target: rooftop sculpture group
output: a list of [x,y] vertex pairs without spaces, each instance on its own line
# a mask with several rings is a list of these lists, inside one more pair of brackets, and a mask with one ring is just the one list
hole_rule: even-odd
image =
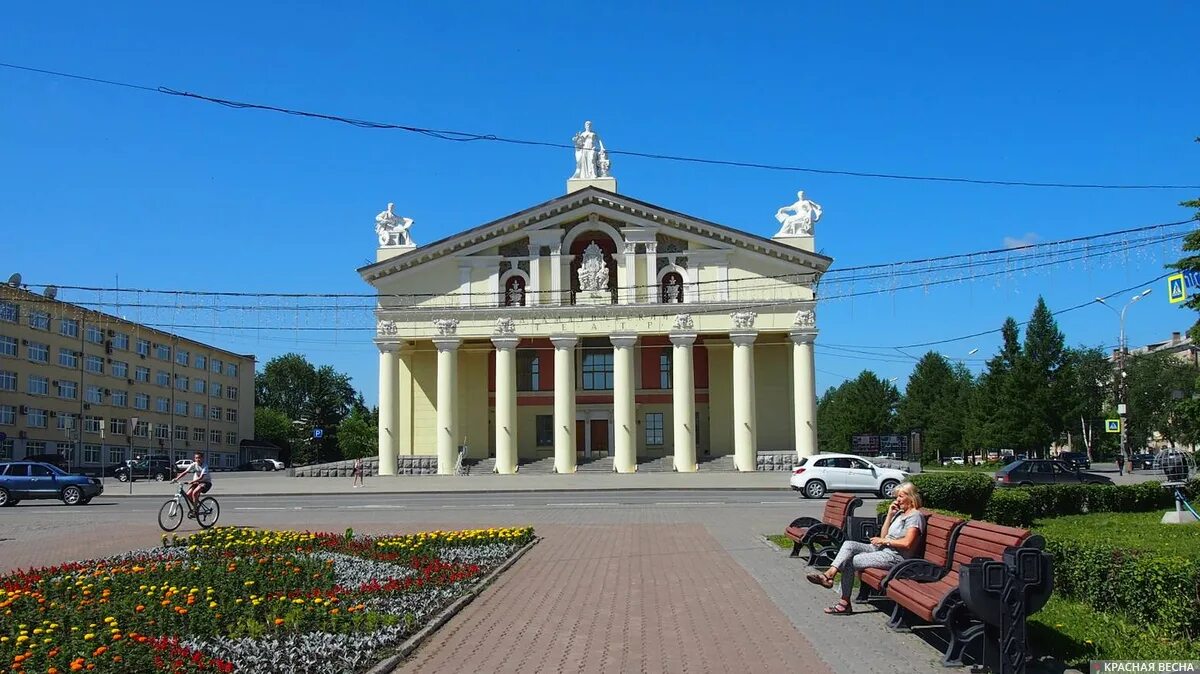
[[409,246],[414,245],[408,230],[413,223],[413,219],[399,216],[394,213],[394,203],[388,203],[386,210],[378,214],[375,219],[376,225],[375,229],[378,236],[380,246]]
[[573,139],[576,168],[571,179],[590,179],[611,177],[611,164],[606,150],[601,139],[592,129],[592,124],[589,120],[584,122],[584,130],[575,134]]
[[798,198],[795,203],[779,208],[775,217],[782,227],[776,236],[813,235],[813,225],[821,218],[822,210],[820,205],[805,198],[802,190],[797,193]]

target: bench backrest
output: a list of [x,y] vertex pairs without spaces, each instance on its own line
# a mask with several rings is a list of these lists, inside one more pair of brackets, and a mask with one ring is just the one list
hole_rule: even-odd
[[861,498],[849,493],[838,492],[830,495],[825,506],[822,517],[823,522],[839,529],[844,527],[848,516],[852,516],[857,506],[861,504]]
[[953,541],[953,569],[956,573],[961,565],[969,563],[976,557],[985,557],[1002,561],[1005,549],[1009,547],[1020,547],[1032,534],[1028,530],[999,525],[992,523],[972,520],[966,523],[958,532]]
[[946,567],[955,534],[964,523],[963,519],[947,515],[922,511],[925,516],[925,530],[923,544],[923,558],[931,563],[941,567]]

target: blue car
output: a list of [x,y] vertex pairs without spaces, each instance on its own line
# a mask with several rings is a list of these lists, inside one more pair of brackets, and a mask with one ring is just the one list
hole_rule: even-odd
[[55,466],[45,463],[25,461],[0,462],[0,507],[15,505],[25,499],[58,499],[69,505],[79,505],[86,504],[93,498],[103,492],[103,486],[98,479],[68,473]]

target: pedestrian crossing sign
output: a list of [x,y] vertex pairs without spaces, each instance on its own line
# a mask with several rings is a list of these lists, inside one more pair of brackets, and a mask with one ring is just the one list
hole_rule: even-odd
[[1169,302],[1173,304],[1183,302],[1187,300],[1186,286],[1183,273],[1177,273],[1169,276],[1167,280],[1168,282],[1168,294]]
[[1120,419],[1108,419],[1105,421],[1106,429],[1106,433],[1121,433],[1121,423]]

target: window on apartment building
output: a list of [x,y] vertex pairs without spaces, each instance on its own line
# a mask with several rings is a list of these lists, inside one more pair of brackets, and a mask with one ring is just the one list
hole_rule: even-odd
[[227,363],[225,367],[225,374],[230,377],[236,378],[238,375],[238,365],[235,363]]
[[223,363],[220,359],[213,358],[210,362],[211,368],[211,372],[219,374],[223,371]]
[[537,351],[518,351],[516,367],[517,371],[517,391],[536,391],[540,390],[540,357]]
[[104,331],[99,326],[93,325],[87,325],[85,332],[85,339],[89,342],[97,344],[100,344],[104,342]]
[[61,366],[75,369],[79,367],[79,358],[77,352],[72,349],[60,347],[59,350],[58,364]]
[[664,413],[647,413],[645,419],[645,441],[647,446],[660,446],[664,444],[664,436],[663,432],[664,418]]
[[130,337],[127,333],[116,332],[112,340],[114,348],[129,351]]
[[189,364],[190,353],[186,350],[176,349],[175,361],[176,363],[183,366],[188,366]]
[[220,444],[221,440],[221,431],[217,430],[211,430],[209,434],[209,439],[210,443],[215,445]]
[[233,386],[227,386],[226,389],[226,395],[227,399],[235,401],[238,400],[239,391],[237,387]]
[[31,395],[40,395],[42,396],[49,395],[49,378],[35,375],[29,375],[27,379],[27,393]]
[[114,434],[124,435],[127,433],[128,425],[128,420],[121,418],[109,418],[109,433]]
[[188,441],[188,427],[183,425],[176,425],[174,428],[174,439],[184,441]]
[[135,368],[135,381],[144,383],[148,383],[150,380],[150,369],[148,368],[139,366]]
[[100,459],[102,447],[101,445],[91,444],[83,444],[83,462],[89,464],[96,464],[100,463]]
[[535,417],[536,427],[536,445],[542,447],[547,446],[553,446],[554,440],[553,415],[538,415]]
[[48,313],[39,311],[34,311],[30,313],[29,322],[30,327],[34,329],[48,331],[50,328],[50,316]]
[[195,378],[192,383],[192,389],[194,393],[204,394],[206,391],[206,380],[201,378]]
[[111,395],[110,404],[114,406],[123,407],[128,407],[128,391],[122,390],[113,390]]
[[668,348],[663,348],[659,355],[659,389],[670,389],[672,386],[672,351]]
[[216,406],[210,406],[210,419],[217,421],[222,420],[223,408]]
[[27,347],[27,357],[30,362],[39,363],[43,364],[48,363],[49,345],[47,344],[31,341]]
[[20,308],[18,304],[11,302],[0,302],[0,321],[15,323],[19,323],[20,312]]
[[196,418],[206,418],[207,413],[206,409],[206,405],[199,403],[194,403],[192,406],[192,416]]
[[187,392],[189,388],[189,378],[186,376],[176,374],[175,377],[175,389],[182,391]]
[[79,321],[76,319],[67,319],[65,318],[60,320],[59,326],[59,331],[60,335],[71,338],[77,338],[79,335]]
[[232,446],[237,445],[238,441],[238,437],[236,432],[226,432],[226,444]]
[[139,420],[134,429],[133,435],[136,437],[142,437],[144,438],[149,437],[150,426],[149,422]]
[[113,361],[111,365],[111,374],[116,377],[121,378],[128,378],[128,363],[121,361]]
[[60,413],[56,416],[56,428],[60,431],[68,431],[76,428],[76,415],[67,413]]
[[155,357],[161,360],[167,361],[171,361],[171,348],[169,345],[159,344],[155,346]]
[[195,368],[203,370],[207,370],[207,357],[203,355],[197,354],[193,360],[193,364]]
[[[26,443],[25,451],[27,456],[46,453],[47,444],[46,441],[36,440],[31,440]],[[52,473],[43,466],[30,466],[30,475],[38,477],[49,477]]]
[[0,459],[13,459],[15,441],[10,438],[0,441]]
[[155,401],[155,411],[159,413],[170,413],[170,402],[168,398],[164,397],[157,397]]
[[174,414],[177,416],[187,416],[188,410],[188,405],[187,401],[183,400],[176,400],[174,407]]
[[36,408],[28,408],[28,413],[26,417],[26,423],[29,428],[47,428],[48,416],[46,409]]
[[0,405],[0,425],[15,425],[16,407],[12,405]]
[[0,335],[0,356],[5,356],[16,357],[17,353],[18,343],[16,338],[7,336]]
[[17,389],[17,375],[15,372],[7,371],[0,371],[0,391],[8,391],[15,392]]
[[226,421],[229,422],[236,423],[238,420],[238,410],[234,408],[228,408],[226,411]]
[[168,425],[163,423],[156,423],[154,426],[154,437],[157,439],[169,439],[170,435],[170,429]]
[[221,384],[215,380],[210,383],[210,396],[218,398],[222,397],[223,388]]
[[155,384],[159,386],[169,387],[171,382],[170,377],[170,373],[158,369],[155,374]]
[[98,374],[103,374],[105,361],[102,357],[91,355],[85,356],[85,370],[88,372]]
[[151,344],[149,340],[143,339],[137,339],[136,344],[136,352],[142,356],[148,356],[150,352]]
[[70,400],[75,400],[78,396],[78,383],[70,380],[57,380],[57,394],[59,398]]
[[139,393],[134,395],[134,408],[140,410],[149,410],[149,396],[146,394]]
[[102,387],[93,385],[88,385],[85,394],[85,401],[94,404],[101,404],[103,401],[103,391]]
[[122,462],[124,458],[125,449],[119,446],[114,446],[109,448],[109,458],[108,460],[110,464],[117,464]]
[[204,442],[206,434],[206,430],[201,427],[193,427],[192,432],[192,441],[202,443]]

